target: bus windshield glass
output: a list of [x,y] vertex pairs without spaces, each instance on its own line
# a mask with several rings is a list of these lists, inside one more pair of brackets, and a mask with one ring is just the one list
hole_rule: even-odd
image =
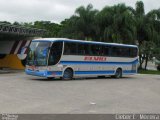
[[30,65],[41,66],[45,66],[47,65],[47,61],[49,48],[51,44],[51,42],[32,42],[30,45],[27,58],[27,64]]

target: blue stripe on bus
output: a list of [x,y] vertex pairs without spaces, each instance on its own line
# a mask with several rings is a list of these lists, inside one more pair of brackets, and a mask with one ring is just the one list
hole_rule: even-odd
[[[75,71],[74,73],[75,75],[86,74],[113,74],[116,72],[113,70],[106,70],[102,71]],[[62,75],[62,71],[49,71],[48,70],[47,75],[54,75],[52,74],[57,75]],[[123,74],[127,74],[136,73],[136,70],[123,70]]]
[[106,71],[75,71],[75,74],[114,74],[115,71],[113,70],[110,70]]
[[[83,75],[86,74],[113,74],[116,72],[113,70],[109,70],[105,71],[75,71],[74,73],[78,75],[83,74]],[[136,70],[123,70],[123,74],[129,74],[136,73]]]
[[47,75],[62,75],[62,71],[47,71]]
[[114,65],[113,64],[115,65],[118,64],[123,65],[136,64],[138,63],[138,59],[135,60],[131,62],[102,62],[88,61],[60,61],[60,64],[104,64],[102,65],[108,64],[106,65],[110,64]]
[[[53,76],[51,75],[56,76],[60,76],[64,73],[61,71],[34,71],[26,69],[25,72],[27,73],[25,74],[39,76],[44,77]],[[105,74],[103,75],[107,74],[105,75],[109,74],[107,75],[113,74],[116,72],[113,70],[107,70],[105,71],[75,71],[74,74],[77,75],[88,75],[86,74],[90,75],[88,74],[92,75]],[[123,74],[132,74],[136,73],[136,70],[123,70]]]
[[46,77],[46,71],[35,71],[27,69],[25,70],[26,74],[31,75],[39,76],[44,77]]
[[62,71],[35,71],[27,69],[25,70],[26,74],[30,75],[41,76],[42,77],[46,77],[52,75],[54,76],[55,74],[55,76],[58,75],[58,76],[61,75],[62,75]]

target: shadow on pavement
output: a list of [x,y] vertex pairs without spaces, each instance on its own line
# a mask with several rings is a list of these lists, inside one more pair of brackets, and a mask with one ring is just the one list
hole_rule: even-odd
[[11,69],[7,68],[0,68],[0,74],[4,74],[17,73],[24,72],[24,70]]
[[65,82],[70,81],[82,81],[86,80],[84,81],[93,80],[131,80],[135,78],[131,76],[126,76],[118,79],[110,77],[105,77],[101,78],[97,77],[93,77],[81,78],[75,78],[71,80],[63,80],[59,78],[60,79],[55,78],[57,79],[52,78],[54,79],[49,79],[45,78],[41,77],[43,78],[37,77],[36,79],[34,75],[34,78],[29,77],[28,81],[29,80],[42,81],[67,81]]

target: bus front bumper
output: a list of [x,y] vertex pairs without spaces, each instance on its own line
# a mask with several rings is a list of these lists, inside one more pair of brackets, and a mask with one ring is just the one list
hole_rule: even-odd
[[60,71],[46,71],[48,70],[40,71],[37,70],[35,71],[28,69],[26,69],[25,72],[27,75],[30,75],[44,77],[58,77],[62,76],[62,72]]

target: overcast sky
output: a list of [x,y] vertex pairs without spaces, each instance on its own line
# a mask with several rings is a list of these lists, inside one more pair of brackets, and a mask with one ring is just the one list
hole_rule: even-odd
[[[118,3],[124,3],[129,6],[131,6],[135,8],[135,4],[137,0],[0,0],[0,21],[7,21],[12,22],[16,21],[21,22],[33,22],[39,20],[50,21],[54,22],[59,23],[66,18],[68,18],[72,15],[73,15],[76,8],[82,5],[85,6],[86,6],[90,3],[92,4],[95,9],[101,10],[105,5],[111,6]],[[145,7],[145,11],[147,12],[153,9],[157,9],[160,8],[160,0],[143,0]]]

